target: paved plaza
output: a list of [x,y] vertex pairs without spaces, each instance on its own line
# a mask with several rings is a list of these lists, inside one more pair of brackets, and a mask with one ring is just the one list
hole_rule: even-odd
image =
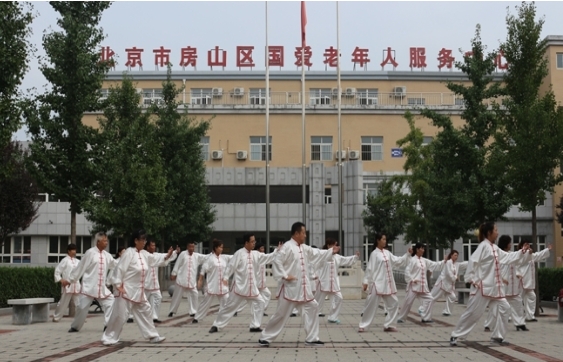
[[[213,334],[208,333],[218,308],[214,306],[207,317],[196,324],[191,324],[192,319],[187,313],[185,302],[181,304],[178,314],[167,319],[170,297],[165,293],[159,318],[165,322],[156,326],[160,334],[167,337],[162,344],[151,344],[143,340],[135,323],[125,325],[119,345],[104,347],[100,342],[103,326],[103,314],[95,312],[92,306],[87,322],[79,333],[67,333],[72,319],[67,317],[58,323],[49,322],[22,326],[12,325],[11,313],[3,313],[0,317],[0,361],[212,361],[216,362],[227,361],[347,361],[411,361],[543,361],[550,362],[563,361],[563,324],[557,321],[557,310],[544,308],[544,314],[534,323],[528,323],[529,332],[517,332],[511,323],[507,337],[508,346],[498,346],[489,341],[490,333],[483,331],[484,315],[469,336],[468,341],[461,341],[458,347],[451,347],[448,342],[450,333],[466,306],[453,304],[453,316],[442,316],[443,301],[436,304],[433,324],[422,324],[415,310],[418,305],[416,301],[406,323],[397,325],[399,330],[395,333],[384,333],[382,326],[384,315],[381,309],[369,330],[363,333],[357,332],[364,300],[345,300],[340,317],[341,325],[328,324],[325,318],[320,318],[320,339],[326,343],[324,347],[309,347],[304,344],[305,334],[300,316],[289,318],[287,326],[269,348],[261,347],[257,343],[260,333],[249,333],[249,305],[223,330]],[[266,312],[271,316],[275,311],[277,302],[272,300]],[[405,292],[399,291],[399,298],[401,303]],[[263,326],[267,323],[269,317],[264,317]]]

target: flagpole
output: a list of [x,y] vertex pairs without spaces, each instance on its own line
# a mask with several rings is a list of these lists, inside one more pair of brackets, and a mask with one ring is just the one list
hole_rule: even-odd
[[343,221],[343,199],[342,160],[342,140],[341,117],[341,99],[342,95],[340,65],[340,53],[339,30],[339,5],[337,0],[336,3],[336,19],[337,23],[336,27],[337,33],[337,78],[338,100],[338,108],[337,112],[338,124],[338,211],[339,218],[338,221],[339,226],[338,236],[338,240],[342,246],[343,244],[343,237],[342,233]]
[[269,107],[270,103],[269,80],[269,63],[268,40],[268,12],[267,1],[265,1],[265,30],[266,44],[265,48],[266,70],[266,97],[265,101],[266,127],[266,173],[265,177],[266,181],[266,245],[265,252],[270,254],[270,176],[270,142],[269,137],[270,133],[269,126]]
[[306,164],[305,149],[306,145],[305,138],[305,74],[304,51],[306,42],[305,39],[305,20],[304,15],[305,9],[304,0],[301,3],[302,9],[301,7],[302,40],[301,63],[302,68],[301,81],[302,88],[301,89],[302,117],[302,212],[303,222],[307,224],[306,215]]

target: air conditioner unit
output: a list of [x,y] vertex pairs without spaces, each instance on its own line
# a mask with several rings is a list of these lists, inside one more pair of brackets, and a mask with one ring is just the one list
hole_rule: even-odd
[[191,104],[196,105],[207,105],[212,103],[211,101],[211,97],[192,97],[191,100]]
[[247,158],[247,151],[245,150],[238,150],[237,153],[237,159],[240,160],[246,160]]
[[158,98],[154,97],[152,98],[144,98],[143,101],[143,105],[148,106],[152,105],[153,104],[163,104],[164,102],[162,98]]
[[338,97],[338,88],[332,88],[331,93],[332,96],[334,97]]
[[212,95],[218,97],[218,96],[222,96],[223,91],[222,88],[212,88]]
[[[340,151],[342,152],[341,159],[344,160],[346,159],[346,151],[342,150],[344,151]],[[335,154],[335,159],[338,160],[339,158],[339,151],[336,151]]]
[[356,150],[350,150],[349,153],[349,159],[351,160],[355,160],[359,159],[360,155],[360,151]]
[[233,95],[239,97],[240,97],[244,95],[244,88],[240,87],[236,87],[235,89],[234,87]]
[[213,160],[221,160],[223,157],[223,151],[219,150],[213,150],[211,154]]
[[136,92],[139,94],[142,94],[143,93],[143,89],[141,88],[136,88]]
[[250,97],[250,104],[253,105],[265,105],[266,101],[266,98],[264,97]]
[[405,96],[406,92],[406,86],[398,86],[400,87],[395,87],[393,88],[393,92],[395,96]]
[[354,96],[356,93],[356,88],[346,88],[345,95],[348,96]]

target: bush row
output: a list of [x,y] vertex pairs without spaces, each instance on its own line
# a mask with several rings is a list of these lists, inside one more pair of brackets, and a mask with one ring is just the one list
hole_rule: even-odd
[[50,298],[54,298],[56,303],[60,298],[61,291],[59,283],[54,283],[54,267],[8,267],[0,266],[0,308],[10,307],[6,301],[10,299],[33,298],[37,298],[41,297]]
[[541,297],[541,299],[546,300],[552,301],[552,298],[558,296],[561,289],[563,289],[563,267],[557,268],[544,268],[538,269],[539,288]]

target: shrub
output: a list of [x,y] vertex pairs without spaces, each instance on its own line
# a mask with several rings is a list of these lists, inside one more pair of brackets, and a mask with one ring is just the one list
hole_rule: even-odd
[[54,267],[2,267],[0,269],[0,308],[9,307],[7,303],[7,299],[36,298],[54,298],[57,303],[61,293],[60,284],[54,282]]
[[543,300],[547,300],[552,301],[552,298],[559,295],[559,291],[563,288],[563,267],[557,268],[542,268],[538,269],[538,274],[540,297]]

